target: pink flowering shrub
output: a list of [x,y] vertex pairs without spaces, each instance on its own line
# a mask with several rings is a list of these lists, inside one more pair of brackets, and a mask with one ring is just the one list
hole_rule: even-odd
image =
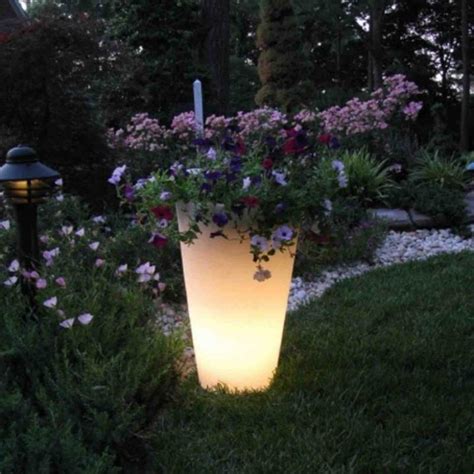
[[412,97],[422,93],[415,83],[408,81],[404,75],[399,74],[385,78],[383,87],[373,92],[368,100],[363,100],[356,98],[349,100],[343,107],[334,106],[318,114],[325,132],[345,136],[351,136],[377,130],[385,130],[400,115],[406,120],[415,120],[422,107],[422,102],[409,101]]
[[134,150],[141,150],[153,152],[165,148],[165,140],[168,132],[166,127],[160,125],[158,120],[150,117],[148,113],[140,113],[133,116],[125,129],[109,129],[107,133],[107,138],[109,146],[113,148],[118,148],[122,147]]

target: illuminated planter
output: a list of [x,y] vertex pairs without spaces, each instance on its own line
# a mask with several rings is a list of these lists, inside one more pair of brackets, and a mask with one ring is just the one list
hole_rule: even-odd
[[[242,390],[246,389],[261,390],[269,386],[278,362],[294,260],[290,252],[276,253],[265,266],[272,274],[271,278],[263,282],[258,282],[253,278],[256,268],[251,256],[249,239],[241,243],[237,231],[225,230],[229,240],[220,237],[210,238],[210,233],[218,230],[214,225],[201,227],[203,233],[190,245],[181,243],[181,249],[188,305],[199,380],[203,388],[212,388],[221,383],[232,389]],[[188,229],[187,215],[178,205],[178,220],[180,232]]]

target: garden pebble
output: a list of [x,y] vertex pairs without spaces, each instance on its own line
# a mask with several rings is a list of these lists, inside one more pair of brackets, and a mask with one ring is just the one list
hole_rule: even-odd
[[[362,263],[332,267],[324,271],[315,279],[311,281],[305,281],[300,277],[296,277],[292,280],[288,305],[288,310],[293,311],[312,300],[320,297],[330,288],[339,281],[361,275],[373,269],[411,261],[422,260],[441,254],[450,253],[457,253],[467,250],[474,251],[474,237],[464,239],[448,229],[434,230],[423,229],[409,232],[402,232],[390,231],[382,244],[375,253],[372,264]],[[191,372],[194,366],[194,352],[192,345],[190,326],[186,306],[172,307],[168,305],[161,305],[157,322],[160,328],[166,336],[178,332],[187,344],[183,356],[181,373],[185,375]],[[474,233],[474,225],[469,228]]]

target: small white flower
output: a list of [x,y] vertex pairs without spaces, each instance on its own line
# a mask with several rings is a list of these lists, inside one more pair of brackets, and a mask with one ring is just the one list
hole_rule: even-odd
[[285,186],[288,184],[286,180],[286,175],[284,172],[274,171],[273,170],[272,174],[277,184],[282,185],[280,186]]
[[96,216],[95,215],[92,219],[93,222],[98,224],[102,224],[106,222],[106,218],[104,216],[100,215]]
[[93,315],[89,313],[85,313],[77,317],[79,322],[83,325],[87,325],[92,321],[93,317]]
[[105,264],[105,260],[100,258],[99,258],[97,259],[96,259],[95,263],[95,267],[100,268],[104,266]]
[[57,304],[57,297],[51,297],[43,302],[43,305],[48,308],[54,308]]
[[65,201],[64,200],[64,196],[63,194],[59,194],[55,197],[56,201],[61,202]]
[[75,318],[69,318],[60,323],[59,326],[63,327],[64,328],[68,329],[72,328],[73,324],[74,324]]
[[206,155],[208,159],[212,161],[216,160],[217,156],[217,153],[215,149],[211,147],[208,151]]
[[128,265],[127,264],[123,264],[118,267],[115,273],[116,276],[120,276],[124,274],[128,269]]
[[9,266],[8,269],[9,272],[16,272],[19,270],[20,266],[19,261],[16,259],[12,261]]
[[89,244],[89,248],[94,251],[97,251],[98,247],[99,249],[100,243],[96,241],[97,242],[91,242],[93,243]]
[[18,280],[18,277],[14,276],[10,277],[5,281],[3,283],[5,286],[10,287],[16,284]]
[[63,185],[63,180],[64,179],[60,178],[58,179],[53,183],[57,186],[62,187]]
[[250,187],[251,183],[251,178],[249,177],[247,177],[243,179],[243,190],[247,190]]
[[165,201],[170,200],[172,196],[172,193],[167,191],[163,191],[160,195],[160,200]]
[[65,236],[66,236],[70,235],[73,231],[73,226],[62,226],[61,229],[61,233]]
[[332,201],[328,199],[324,199],[323,203],[324,213],[327,217],[328,216],[332,213],[333,207]]
[[0,229],[7,230],[11,229],[10,228],[10,221],[8,220],[2,220],[4,221],[0,221]]

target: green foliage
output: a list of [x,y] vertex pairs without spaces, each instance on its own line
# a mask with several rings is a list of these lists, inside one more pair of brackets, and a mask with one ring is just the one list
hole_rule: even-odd
[[383,202],[387,195],[388,191],[393,184],[388,175],[388,170],[384,161],[380,162],[376,161],[366,150],[362,149],[357,151],[345,152],[340,159],[344,163],[348,179],[348,185],[345,190],[348,196],[355,197],[364,207]]
[[345,151],[337,157],[344,165],[348,185],[344,187],[336,186],[335,178],[337,174],[333,167],[333,163],[332,159],[323,158],[319,171],[319,182],[318,186],[328,188],[325,193],[329,196],[336,194],[343,197],[356,200],[361,207],[369,207],[383,202],[387,195],[393,184],[388,172],[385,162],[379,162],[363,148],[362,149],[351,151]]
[[437,150],[432,154],[422,150],[413,170],[410,176],[416,184],[426,184],[437,185],[441,188],[445,188],[455,190],[464,190],[468,180],[467,174],[461,161],[456,161],[452,159],[442,158]]
[[92,198],[104,198],[107,162],[111,160],[105,144],[104,129],[100,121],[94,86],[99,79],[107,74],[109,65],[102,60],[108,53],[106,46],[99,46],[101,33],[99,24],[85,17],[72,17],[63,15],[54,8],[45,10],[28,27],[13,34],[0,47],[0,69],[2,73],[2,87],[0,91],[0,130],[2,137],[0,144],[0,155],[4,155],[9,148],[20,143],[27,143],[35,147],[41,159],[59,170],[64,177],[67,187]]
[[[69,472],[73,473],[156,472],[156,463],[160,448],[155,441],[156,427],[166,404],[173,395],[177,381],[176,362],[182,348],[178,339],[164,337],[155,326],[159,303],[151,286],[138,285],[134,270],[147,256],[161,273],[159,255],[145,252],[149,245],[138,227],[130,227],[109,218],[106,224],[95,223],[85,218],[86,212],[73,198],[66,197],[63,202],[53,201],[42,207],[41,223],[49,225],[40,234],[49,241],[41,250],[57,247],[61,250],[51,267],[43,267],[38,271],[47,281],[47,287],[36,292],[37,309],[32,313],[18,287],[9,288],[0,284],[0,298],[4,305],[0,317],[0,471],[6,473]],[[6,269],[13,257],[15,230],[13,225],[8,231],[0,230],[0,281],[6,281]],[[63,318],[74,318],[86,312],[95,316],[90,324],[83,325],[76,319],[71,329],[63,329],[59,325]],[[67,237],[59,232],[58,225],[73,225],[75,231]],[[130,268],[120,279],[116,275],[116,268],[126,262]],[[57,296],[57,307],[49,309],[42,304],[53,296]],[[65,279],[66,287],[62,288],[53,281],[60,276]],[[97,252],[88,247],[91,241],[100,243]],[[94,264],[99,256],[105,263],[100,269]],[[80,228],[84,228],[84,237],[73,233]],[[57,309],[64,312],[64,316],[57,315]]]
[[319,236],[312,232],[303,233],[298,243],[298,252],[296,258],[294,275],[310,275],[313,279],[315,274],[321,269],[329,266],[349,264],[357,262],[371,262],[378,246],[387,232],[384,224],[368,220],[366,213],[354,199],[349,206],[346,198],[340,198],[333,201],[333,208],[325,224],[323,233]]
[[261,106],[265,105],[281,108],[286,111],[294,110],[307,101],[308,84],[304,82],[309,75],[309,65],[303,53],[301,36],[290,0],[264,0],[261,4],[261,22],[257,31],[257,44],[261,50],[258,65],[258,71],[262,86],[256,96],[256,103]]
[[149,0],[139,0],[131,2],[127,0],[114,0],[109,23],[109,31],[112,36],[126,42],[141,59],[143,67],[135,71],[134,80],[141,88],[142,104],[141,110],[161,114],[160,119],[169,120],[174,114],[192,109],[192,82],[197,76],[202,77],[204,71],[199,67],[198,54],[204,35],[199,20],[199,4],[197,0],[164,0],[157,3]]
[[474,389],[472,340],[474,304],[472,297],[474,254],[464,253],[374,271],[362,277],[343,281],[331,289],[321,298],[288,317],[277,378],[268,392],[237,395],[224,393],[205,393],[192,382],[173,412],[164,422],[165,430],[160,435],[165,448],[160,459],[163,472],[226,473],[250,474],[267,472],[304,473],[446,472],[469,473],[474,465],[474,454],[472,450]]

